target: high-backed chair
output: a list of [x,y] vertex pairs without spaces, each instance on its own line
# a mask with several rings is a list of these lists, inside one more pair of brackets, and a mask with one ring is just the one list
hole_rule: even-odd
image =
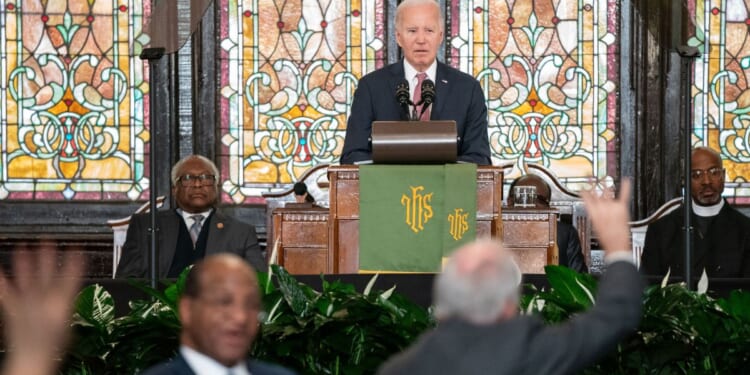
[[645,242],[645,236],[649,225],[659,219],[665,216],[679,207],[683,201],[683,197],[677,197],[665,203],[661,206],[651,215],[644,219],[630,222],[631,240],[631,246],[633,259],[636,265],[640,268],[641,255],[643,251],[643,247]]
[[[113,231],[113,268],[112,277],[114,278],[121,255],[123,246],[125,242],[128,228],[132,215],[127,217],[119,219],[108,220],[107,224]],[[134,214],[149,212],[149,202],[146,202],[135,211]],[[157,208],[159,208],[163,205],[165,198],[164,196],[159,196],[156,200]]]
[[[586,214],[584,205],[580,195],[566,188],[553,172],[543,166],[536,164],[526,164],[524,174],[533,174],[539,176],[549,185],[551,192],[550,206],[558,210],[563,215],[570,215],[572,219],[572,224],[577,230],[583,253],[587,267],[591,269],[592,264],[591,253],[591,226]],[[512,182],[512,179],[508,179],[507,177],[515,164],[505,166],[506,172],[505,174],[507,182]],[[508,193],[509,184],[504,185],[504,197],[508,197]]]
[[[315,200],[315,204],[321,207],[329,207],[329,186],[327,174],[329,164],[320,164],[308,170],[300,177],[299,182],[304,182],[307,186],[308,192]],[[266,225],[267,241],[266,248],[270,250],[272,248],[274,240],[273,225],[273,211],[277,208],[283,207],[288,203],[294,203],[295,199],[293,187],[288,188],[280,191],[271,192],[262,194],[266,201]]]

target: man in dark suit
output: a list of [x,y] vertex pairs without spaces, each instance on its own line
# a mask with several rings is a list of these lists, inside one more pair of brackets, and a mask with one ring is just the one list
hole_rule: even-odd
[[[720,155],[710,148],[699,147],[694,149],[691,155],[692,168],[690,177],[692,204],[693,247],[692,264],[693,275],[699,276],[705,270],[708,277],[750,277],[750,219],[730,206],[722,197],[724,186],[725,172]],[[641,258],[641,270],[644,274],[664,276],[670,269],[672,275],[681,275],[684,271],[684,238],[683,223],[684,209],[681,207],[648,226]]]
[[[184,268],[207,255],[222,252],[234,253],[244,258],[257,269],[265,269],[266,263],[261,253],[256,234],[253,227],[221,213],[214,207],[218,200],[218,190],[219,172],[213,162],[203,156],[191,155],[180,160],[171,170],[172,191],[179,208],[157,212],[157,221],[159,237],[159,278],[176,278]],[[149,239],[150,213],[146,213],[132,216],[116,274],[117,278],[136,277],[147,277],[149,268]]]
[[[558,219],[557,226],[556,246],[558,247],[559,260],[559,264],[565,266],[582,273],[588,272],[577,230],[570,224]],[[536,188],[535,206],[547,208],[550,206],[551,195],[551,191],[548,185],[541,177],[532,174],[528,174],[517,178],[511,183],[507,200],[509,206],[513,206],[514,200],[514,188],[518,186],[532,186]]]
[[197,374],[272,375],[288,375],[294,373],[279,366],[245,358],[260,327],[259,314],[262,310],[260,293],[256,273],[243,259],[233,254],[226,253],[209,256],[195,265],[188,276],[179,304],[179,316],[182,327],[179,354],[171,360],[156,366],[143,373],[147,375],[193,375]]
[[421,336],[415,345],[388,361],[380,370],[380,374],[570,374],[579,371],[616,347],[617,341],[635,330],[640,320],[641,309],[642,282],[631,256],[629,242],[629,183],[623,184],[622,197],[616,200],[584,194],[584,199],[591,221],[606,252],[607,270],[599,285],[596,304],[590,311],[583,313],[560,325],[547,326],[536,316],[518,316],[517,305],[521,275],[511,255],[498,244],[486,240],[470,244],[458,250],[452,255],[443,272],[436,278],[434,301],[438,328]]
[[[432,105],[426,109],[420,120],[452,120],[456,122],[458,139],[458,160],[484,165],[491,165],[487,123],[487,110],[483,92],[477,80],[470,76],[436,60],[437,52],[443,40],[443,18],[440,7],[435,0],[405,0],[398,6],[395,17],[397,41],[404,54],[404,60],[380,69],[365,76],[360,80],[353,99],[341,160],[343,165],[372,159],[370,141],[372,122],[378,120],[407,120],[409,111],[400,105],[395,95],[396,88],[405,80],[409,83],[410,96],[415,103],[419,103],[422,82],[427,79],[434,82],[436,96]],[[420,105],[418,112],[423,113]]]

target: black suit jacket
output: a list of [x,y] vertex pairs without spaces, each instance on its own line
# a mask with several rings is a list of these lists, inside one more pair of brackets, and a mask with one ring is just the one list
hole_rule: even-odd
[[[142,375],[195,375],[194,371],[189,366],[185,360],[180,354],[170,361],[159,364],[143,372]],[[252,375],[294,375],[294,372],[277,365],[270,364],[255,360],[247,360],[247,367]],[[219,375],[225,375],[223,374],[216,374]]]
[[[457,153],[459,160],[484,165],[491,165],[488,135],[487,109],[483,92],[477,79],[438,61],[435,83],[436,97],[431,109],[431,120],[455,120],[459,139]],[[402,121],[402,109],[396,99],[395,92],[397,85],[405,79],[403,60],[366,75],[360,80],[353,99],[341,160],[341,164],[351,164],[359,161],[372,160],[370,140],[372,122],[377,120]]]
[[562,221],[557,221],[557,242],[559,258],[559,264],[566,266],[581,273],[585,273],[588,272],[578,234],[576,230],[572,225]]
[[611,264],[600,283],[596,304],[590,311],[576,316],[569,321],[558,325],[547,326],[536,316],[522,316],[492,325],[479,325],[457,320],[441,322],[436,329],[421,336],[416,344],[403,353],[388,361],[380,370],[379,374],[407,374],[411,375],[430,374],[534,374],[570,374],[579,371],[616,347],[617,342],[637,328],[641,314],[642,281],[634,265],[621,261]]
[[[203,225],[202,231],[209,230],[208,235],[205,255],[209,255],[222,252],[229,252],[234,253],[246,259],[256,270],[264,271],[267,265],[260,249],[255,230],[251,225],[242,222],[223,214],[216,209],[209,221]],[[132,216],[128,229],[126,239],[116,273],[116,278],[125,278],[130,277],[143,278],[148,277],[149,247],[150,243],[148,233],[150,222],[149,212]],[[157,213],[157,224],[159,228],[159,278],[166,278],[175,255],[180,225],[184,224],[182,217],[173,210],[164,210]]]
[[[750,277],[750,219],[730,206],[726,201],[724,206],[714,219],[706,233],[702,233],[696,227],[693,232],[693,275],[700,276],[705,268],[708,277]],[[641,270],[644,274],[664,276],[671,267],[671,275],[682,275],[684,268],[684,242],[683,221],[684,209],[680,207],[667,215],[648,226],[641,258]],[[693,221],[697,217],[693,213]]]

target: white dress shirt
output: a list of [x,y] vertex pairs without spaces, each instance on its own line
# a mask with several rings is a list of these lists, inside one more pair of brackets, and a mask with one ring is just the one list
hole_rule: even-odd
[[182,345],[180,347],[180,352],[187,363],[196,375],[223,375],[231,372],[234,375],[251,375],[245,365],[245,360],[231,367],[226,367],[212,358],[189,347]]
[[[418,80],[416,75],[420,72],[415,69],[405,58],[404,61],[404,67],[405,77],[409,82],[410,98],[413,98],[416,88]],[[437,61],[436,59],[425,72],[428,76],[424,79],[429,79],[435,82],[436,79]]]
[[203,216],[203,221],[202,219],[201,225],[205,225],[207,219],[210,215],[213,209],[199,213],[188,213],[180,209],[176,210],[181,216],[187,228],[190,229],[194,222],[192,216],[199,215]]

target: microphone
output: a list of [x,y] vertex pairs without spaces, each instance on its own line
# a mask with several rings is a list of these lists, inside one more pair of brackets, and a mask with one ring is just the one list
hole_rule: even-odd
[[422,105],[421,113],[419,115],[419,119],[424,114],[430,105],[434,102],[435,96],[435,86],[433,81],[429,79],[425,79],[422,83],[421,88],[421,99],[419,105]]
[[403,79],[396,87],[395,95],[398,102],[402,109],[402,120],[411,120],[409,113],[409,106],[413,104],[410,98],[409,85],[407,80]]

